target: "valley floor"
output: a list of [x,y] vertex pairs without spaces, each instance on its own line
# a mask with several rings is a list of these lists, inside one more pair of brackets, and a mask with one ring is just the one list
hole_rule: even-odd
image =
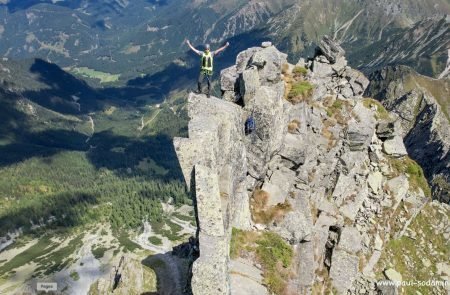
[[[13,294],[27,292],[35,294],[38,282],[56,282],[60,294],[96,294],[94,286],[100,279],[112,286],[114,282],[114,274],[117,269],[123,268],[121,260],[125,257],[141,265],[145,272],[143,291],[156,291],[158,282],[158,288],[162,290],[181,289],[181,282],[185,281],[186,273],[180,271],[180,264],[185,262],[171,254],[172,248],[195,234],[195,223],[192,217],[192,207],[184,206],[178,208],[165,204],[168,222],[161,225],[152,226],[150,222],[144,222],[142,229],[126,232],[114,232],[109,224],[93,225],[60,233],[56,232],[52,234],[48,233],[38,238],[20,236],[0,253],[0,294]],[[175,228],[172,232],[171,226]]]

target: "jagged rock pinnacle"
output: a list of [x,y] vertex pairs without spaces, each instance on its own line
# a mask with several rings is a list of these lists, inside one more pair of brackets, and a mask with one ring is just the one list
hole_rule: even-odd
[[[388,180],[394,168],[386,147],[401,161],[406,160],[403,142],[397,139],[398,130],[385,118],[379,117],[379,106],[373,100],[361,98],[369,82],[363,74],[347,66],[342,49],[325,40],[327,55],[318,55],[303,68],[288,64],[286,55],[278,51],[275,46],[254,47],[241,52],[237,57],[235,65],[221,72],[221,88],[224,94],[223,99],[210,98],[200,95],[190,94],[188,99],[189,125],[189,138],[176,138],[174,144],[186,181],[195,196],[199,222],[200,257],[193,265],[192,289],[194,294],[241,294],[249,277],[258,278],[261,266],[253,261],[256,254],[250,252],[237,260],[230,258],[229,251],[232,227],[258,234],[270,231],[292,246],[296,254],[291,266],[294,275],[279,278],[288,294],[306,294],[313,286],[314,282],[326,282],[341,294],[362,287],[375,290],[369,279],[380,256],[381,249],[391,237],[401,235],[414,215],[399,217],[389,209],[405,201],[412,212],[417,212],[426,201],[423,191],[410,189],[409,180],[401,170],[396,178]],[[248,116],[254,116],[257,129],[246,137],[243,124]],[[269,294],[274,288],[257,280],[252,282],[260,294]],[[245,276],[240,274],[239,267],[245,268]],[[245,294],[255,294],[246,288]],[[361,261],[361,254],[369,259]],[[394,145],[389,145],[389,140],[395,140]]]

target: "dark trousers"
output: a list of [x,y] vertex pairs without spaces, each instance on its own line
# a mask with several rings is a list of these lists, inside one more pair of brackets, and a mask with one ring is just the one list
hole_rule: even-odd
[[207,73],[203,71],[201,71],[199,75],[198,82],[198,91],[201,92],[202,92],[202,84],[205,78],[206,78],[207,82],[208,89],[207,94],[210,94],[211,82],[212,73]]

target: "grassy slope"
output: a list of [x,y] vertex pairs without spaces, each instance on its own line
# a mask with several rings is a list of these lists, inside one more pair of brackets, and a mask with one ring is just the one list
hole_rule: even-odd
[[404,84],[406,91],[410,91],[414,89],[421,88],[425,90],[431,94],[438,102],[450,123],[450,101],[449,92],[450,82],[447,80],[438,80],[430,78],[425,76],[419,75],[408,75]]
[[[426,205],[419,215],[412,222],[406,235],[398,239],[392,240],[388,243],[383,251],[382,256],[377,266],[377,275],[379,279],[383,278],[382,271],[386,268],[393,268],[401,274],[404,281],[425,281],[432,280],[443,281],[436,268],[437,263],[448,263],[448,258],[450,254],[450,242],[444,238],[443,231],[438,229],[439,224],[447,224],[450,217],[450,210],[438,209],[436,205],[431,203]],[[414,294],[417,290],[423,294],[432,294],[431,287],[421,286],[402,287],[405,294]],[[411,231],[415,233],[414,237],[410,239]],[[428,222],[433,219],[432,223]]]

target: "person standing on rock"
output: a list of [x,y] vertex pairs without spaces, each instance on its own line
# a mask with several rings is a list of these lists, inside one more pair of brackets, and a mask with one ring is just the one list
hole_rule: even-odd
[[208,91],[207,92],[207,97],[210,97],[211,78],[213,71],[213,64],[214,56],[226,49],[229,45],[229,41],[222,47],[214,51],[210,52],[210,45],[208,44],[205,45],[205,50],[203,51],[198,50],[192,46],[189,40],[187,40],[187,44],[191,50],[192,50],[201,57],[201,67],[199,76],[198,81],[198,88],[196,92],[198,94],[202,93],[202,84],[205,79],[207,80]]

